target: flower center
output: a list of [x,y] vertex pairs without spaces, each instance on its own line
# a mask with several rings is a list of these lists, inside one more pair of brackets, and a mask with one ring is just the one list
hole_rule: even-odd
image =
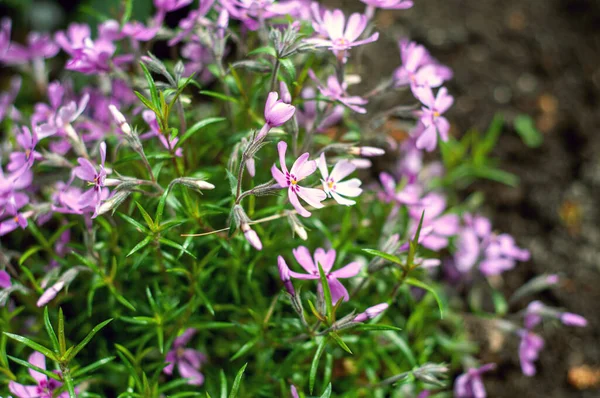
[[28,148],[25,152],[26,158],[28,161],[30,158],[31,154],[31,150],[29,149]]
[[13,219],[15,223],[19,223],[19,217],[17,216],[16,215]]
[[433,112],[433,116],[437,118],[438,116],[439,118],[441,114],[439,113],[441,112],[435,111]]

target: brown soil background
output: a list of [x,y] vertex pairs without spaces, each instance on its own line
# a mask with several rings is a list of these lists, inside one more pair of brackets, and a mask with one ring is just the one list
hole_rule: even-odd
[[[512,291],[533,276],[542,273],[558,273],[563,277],[561,287],[544,294],[541,298],[548,304],[584,315],[590,321],[586,329],[548,327],[543,332],[547,344],[538,361],[538,374],[533,379],[522,375],[518,363],[516,341],[509,344],[501,355],[492,358],[500,361],[498,370],[484,379],[490,397],[599,397],[599,387],[578,390],[569,379],[569,370],[584,365],[591,366],[590,380],[600,378],[600,316],[600,214],[598,209],[600,184],[600,2],[592,0],[416,0],[414,8],[407,11],[380,11],[375,22],[382,37],[365,52],[367,82],[389,75],[400,62],[396,42],[399,37],[407,37],[426,45],[433,55],[454,70],[454,78],[447,86],[457,100],[449,115],[456,136],[472,127],[485,130],[496,112],[502,112],[508,121],[522,112],[534,117],[538,128],[544,135],[544,144],[538,149],[527,148],[510,127],[506,128],[495,151],[503,168],[519,176],[522,182],[517,189],[493,183],[478,183],[475,188],[485,191],[488,210],[496,228],[514,235],[520,245],[531,250],[532,260],[506,274],[504,290]],[[336,2],[347,10],[362,11],[362,4],[356,1]]]

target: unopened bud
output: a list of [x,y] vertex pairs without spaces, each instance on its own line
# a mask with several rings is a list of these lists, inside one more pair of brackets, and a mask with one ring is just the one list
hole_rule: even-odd
[[82,271],[88,270],[85,267],[79,266],[68,270],[59,278],[57,282],[44,292],[38,300],[36,305],[39,307],[45,306],[49,302],[56,297],[56,296],[66,285],[70,284],[79,273]]
[[445,378],[449,369],[445,364],[436,364],[428,363],[416,369],[412,372],[415,378],[424,382],[437,385],[441,387],[445,386],[445,382],[442,381],[441,378]]
[[110,104],[108,107],[111,114],[113,118],[117,125],[124,135],[128,136],[132,136],[132,131],[131,127],[127,122],[123,114],[118,110],[114,104]]
[[93,217],[94,218],[98,216],[114,210],[132,193],[126,190],[117,190],[113,195],[102,203],[97,210]]
[[242,223],[241,225],[241,229],[247,241],[257,250],[262,250],[262,243],[256,232],[246,223]]
[[296,296],[295,290],[291,281],[289,268],[287,264],[282,256],[278,256],[278,267],[280,278],[284,284],[285,287],[288,293],[292,296]]
[[386,303],[382,303],[368,308],[364,312],[359,314],[355,317],[353,321],[356,322],[363,322],[369,319],[375,318],[377,316],[388,308],[390,306]]
[[54,152],[43,151],[43,159],[40,164],[53,167],[57,167],[72,168],[73,166],[67,159],[60,155]]
[[371,161],[367,159],[358,158],[356,159],[350,159],[349,162],[353,164],[357,169],[368,169],[372,167],[372,163]]
[[307,240],[307,234],[306,230],[301,222],[298,218],[294,213],[289,212],[288,215],[288,221],[294,233],[303,240]]
[[381,156],[385,154],[384,150],[380,148],[365,146],[361,147],[354,147],[350,148],[349,153],[353,155],[366,157],[370,157]]
[[544,274],[536,277],[532,279],[517,289],[509,299],[509,303],[513,303],[524,297],[529,296],[544,290],[558,284],[559,280],[558,275],[554,274]]
[[198,178],[186,177],[182,177],[175,180],[175,182],[200,192],[203,190],[211,190],[215,188],[213,184]]
[[291,94],[285,82],[281,80],[280,85],[280,94],[282,102],[286,103],[287,104],[291,104],[292,100]]
[[585,318],[579,315],[573,313],[565,312],[566,313],[562,313],[560,317],[560,321],[564,324],[568,326],[583,327],[587,326],[588,322]]

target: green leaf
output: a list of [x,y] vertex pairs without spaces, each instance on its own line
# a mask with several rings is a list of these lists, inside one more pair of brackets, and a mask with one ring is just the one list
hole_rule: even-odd
[[403,329],[393,326],[389,325],[373,324],[361,324],[356,327],[355,330],[362,331],[400,331]]
[[317,371],[320,358],[324,351],[327,343],[327,338],[322,338],[318,346],[314,357],[312,361],[309,376],[309,390],[311,394],[313,393],[316,376]]
[[14,340],[26,345],[34,350],[39,352],[46,356],[49,359],[56,361],[57,359],[55,354],[49,349],[37,343],[30,339],[23,336],[18,335],[6,332],[3,332],[6,336]]
[[151,236],[147,236],[145,239],[140,242],[128,253],[126,257],[128,257],[146,246],[152,241],[153,237]]
[[253,50],[248,53],[248,56],[252,55],[261,54],[266,54],[271,56],[275,58],[277,57],[276,51],[273,47],[269,46],[263,46],[265,47],[260,47]]
[[160,237],[159,242],[171,247],[178,249],[182,251],[190,256],[196,260],[196,256],[190,252],[185,248],[181,245],[175,242],[165,238],[161,238]]
[[336,332],[332,332],[328,335],[333,338],[340,347],[350,354],[353,355],[353,353],[350,349],[346,344]]
[[528,146],[532,148],[536,148],[542,145],[543,141],[543,136],[537,129],[533,120],[530,116],[524,115],[518,115],[514,121],[514,126],[516,131],[520,136],[524,143]]
[[48,307],[46,307],[48,306],[44,307],[44,322],[47,333],[52,343],[55,352],[58,353],[60,352],[60,348],[57,336],[53,328],[49,318]]
[[58,322],[58,332],[59,348],[59,352],[61,356],[65,353],[66,349],[65,326],[64,328],[64,315],[62,310],[63,309],[59,307]]
[[202,90],[198,93],[205,95],[223,100],[229,102],[236,103],[234,104],[239,104],[239,100],[233,97],[225,95],[220,93],[207,90]]
[[140,232],[148,233],[146,232],[148,232],[147,228],[142,225],[142,224],[128,216],[122,213],[118,212],[117,214],[127,222],[133,226]]
[[252,340],[243,345],[232,357],[229,361],[233,361],[242,356],[248,352],[256,345],[259,340],[260,339],[256,338]]
[[158,113],[158,112],[157,108],[153,105],[151,101],[149,100],[142,94],[137,91],[134,91],[135,94],[145,106],[151,110],[156,114]]
[[363,249],[361,250],[369,254],[380,257],[386,260],[399,265],[404,265],[403,261],[398,257],[392,255],[378,250],[372,249]]
[[398,333],[390,331],[384,334],[400,349],[407,359],[411,367],[417,366],[417,361],[414,355],[411,350],[409,345],[403,337]]
[[518,186],[519,182],[519,177],[511,173],[501,170],[485,166],[480,167],[476,167],[473,171],[476,177],[489,179],[509,186],[514,187]]
[[322,398],[330,398],[332,393],[332,387],[331,383],[329,383],[323,394],[319,397]]
[[146,80],[147,81],[149,90],[151,94],[152,103],[153,103],[156,109],[159,109],[160,104],[161,104],[159,100],[159,95],[153,78],[151,74],[144,63],[140,61],[140,65],[144,73]]
[[8,358],[17,363],[28,368],[41,373],[55,380],[62,382],[62,380],[60,376],[53,372],[45,369],[40,368],[26,361],[7,355]]
[[327,316],[331,320],[333,312],[333,307],[331,293],[329,285],[325,274],[320,263],[318,261],[317,263],[319,271],[320,279],[324,296],[325,304],[326,304]]
[[244,372],[248,364],[247,362],[238,372],[234,380],[233,384],[232,389],[229,395],[229,398],[235,398],[238,396],[238,392]]
[[209,125],[221,122],[227,119],[223,117],[212,117],[200,121],[191,126],[183,135],[176,144],[175,149],[179,147],[188,139],[203,128]]
[[221,368],[220,373],[220,397],[223,398],[227,398],[227,392],[228,388],[227,383],[227,379],[224,371]]
[[73,377],[75,378],[92,372],[108,363],[113,361],[116,357],[112,356],[110,357],[104,358],[93,363],[74,372],[73,373]]
[[410,285],[426,290],[431,293],[434,297],[438,305],[440,314],[440,318],[444,319],[443,318],[443,304],[438,294],[434,288],[416,279],[409,277],[405,279],[405,282]]
[[39,251],[44,249],[44,247],[37,245],[32,247],[31,247],[22,254],[19,259],[19,265],[23,265],[24,262],[31,256]]
[[75,357],[91,340],[97,332],[98,332],[114,319],[111,318],[95,326],[88,334],[78,345],[74,347],[67,359],[69,361]]
[[291,59],[285,58],[287,59],[280,59],[280,63],[283,68],[286,72],[292,81],[296,80],[296,71],[295,66]]
[[151,231],[155,231],[156,227],[154,223],[154,221],[143,207],[136,201],[135,203],[137,207],[142,215],[147,225],[150,229]]

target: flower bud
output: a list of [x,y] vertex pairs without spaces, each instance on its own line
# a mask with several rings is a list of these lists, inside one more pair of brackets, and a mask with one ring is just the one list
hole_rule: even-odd
[[385,152],[383,149],[374,147],[366,146],[362,146],[364,147],[353,147],[349,149],[349,153],[353,155],[366,157],[370,157],[381,156],[385,154]]
[[359,314],[354,318],[353,322],[363,322],[369,319],[375,318],[377,316],[387,309],[390,306],[386,303],[382,303],[377,305],[367,308],[365,312]]
[[350,159],[349,162],[353,164],[357,169],[367,169],[371,168],[372,164],[372,162],[371,161],[367,159],[363,159],[359,158],[360,159]]
[[289,212],[288,215],[288,221],[294,233],[303,240],[307,240],[307,233],[303,225],[298,218],[294,213]]
[[186,177],[182,177],[175,180],[176,182],[187,187],[195,190],[199,192],[202,190],[211,190],[215,188],[214,185],[199,178]]
[[583,317],[579,315],[572,313],[566,312],[562,314],[561,313],[560,320],[563,324],[568,326],[583,327],[587,326],[587,320]]
[[132,192],[125,190],[117,190],[112,196],[106,200],[101,204],[92,218],[94,218],[100,215],[104,214],[117,208]]
[[413,371],[413,376],[417,379],[427,383],[434,384],[442,387],[446,384],[440,379],[446,377],[448,371],[449,371],[448,367],[444,364],[436,364],[428,363]]
[[121,131],[127,136],[128,136],[132,135],[132,131],[131,127],[127,122],[123,114],[118,110],[114,104],[110,104],[108,107],[111,114],[114,120]]
[[241,225],[241,229],[247,241],[257,250],[262,250],[262,243],[257,233],[253,230],[251,228],[248,223],[242,223]]
[[281,279],[288,293],[292,296],[296,296],[295,290],[291,281],[290,276],[290,270],[282,256],[278,256],[278,268]]
[[286,103],[287,104],[291,104],[292,100],[291,93],[290,93],[286,84],[284,81],[280,81],[280,93],[282,102]]

